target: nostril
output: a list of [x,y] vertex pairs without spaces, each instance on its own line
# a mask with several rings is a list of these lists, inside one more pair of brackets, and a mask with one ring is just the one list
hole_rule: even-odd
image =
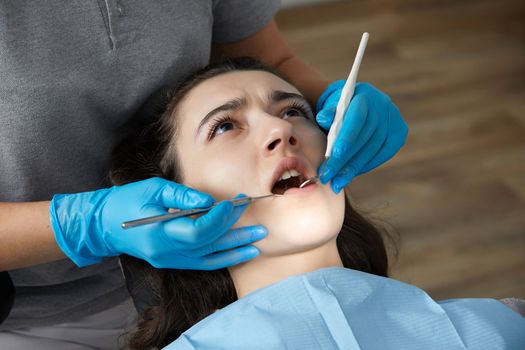
[[279,144],[281,140],[279,139],[278,139],[274,141],[268,145],[268,149],[271,150],[272,150]]
[[297,144],[297,140],[292,136],[293,137],[290,137],[289,141],[292,146],[296,145]]

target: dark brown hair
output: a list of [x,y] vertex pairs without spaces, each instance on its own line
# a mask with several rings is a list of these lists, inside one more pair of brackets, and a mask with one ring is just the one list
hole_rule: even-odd
[[[123,255],[121,259],[128,287],[141,316],[137,329],[131,336],[130,347],[136,349],[148,349],[166,346],[197,322],[219,309],[235,301],[237,297],[233,282],[227,269],[208,271],[157,269],[142,260]],[[239,58],[208,66],[193,74],[175,88],[163,89],[152,98],[139,113],[138,119],[143,121],[132,126],[134,131],[115,148],[111,164],[110,176],[113,183],[119,185],[152,177],[162,177],[181,183],[183,177],[172,141],[177,135],[176,115],[178,105],[191,89],[205,80],[224,73],[241,70],[259,70],[272,73],[287,81],[289,80],[258,61],[247,58]],[[388,276],[388,256],[382,236],[392,238],[387,232],[382,232],[373,224],[356,211],[346,198],[344,222],[337,239],[338,252],[345,267],[383,276]]]

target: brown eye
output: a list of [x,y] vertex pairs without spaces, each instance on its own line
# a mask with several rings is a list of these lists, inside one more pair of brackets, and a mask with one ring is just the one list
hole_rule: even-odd
[[313,119],[313,115],[312,111],[310,107],[306,101],[291,101],[282,111],[282,118],[301,117],[308,119]]
[[299,108],[291,107],[293,108],[287,108],[284,113],[284,116],[287,117],[298,117],[296,116],[304,117],[306,116],[304,112],[304,111]]

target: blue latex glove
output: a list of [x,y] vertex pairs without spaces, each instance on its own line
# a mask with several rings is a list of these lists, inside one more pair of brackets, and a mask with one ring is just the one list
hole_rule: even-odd
[[[336,194],[356,176],[370,171],[393,157],[404,144],[408,133],[408,129],[397,107],[389,97],[368,83],[357,83],[353,97],[346,111],[341,129],[333,147],[332,152],[320,180],[324,184],[330,181],[333,190]],[[316,120],[325,131],[329,130],[335,116],[336,109],[345,81],[341,80],[330,84],[318,100]]]
[[100,262],[104,257],[115,256],[125,253],[148,261],[153,267],[182,269],[211,270],[231,266],[251,259],[259,254],[258,248],[251,246],[243,246],[267,236],[267,230],[262,226],[252,226],[228,230],[240,217],[247,205],[234,207],[230,201],[224,201],[204,215],[196,219],[184,217],[162,222],[125,229],[120,226],[125,221],[168,213],[168,208],[190,209],[210,206],[215,202],[211,196],[176,183],[159,178],[153,178],[146,180],[96,191],[73,194],[60,194],[53,197],[50,207],[50,219],[57,243],[66,255],[80,267]]

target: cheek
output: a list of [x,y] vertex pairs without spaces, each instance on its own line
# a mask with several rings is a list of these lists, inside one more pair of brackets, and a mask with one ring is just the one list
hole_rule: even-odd
[[326,148],[327,143],[326,139],[326,135],[316,126],[309,123],[306,125],[304,125],[298,128],[297,134],[299,139],[301,143],[301,148],[303,152],[312,163],[312,165],[317,166],[321,164],[324,159],[324,155]]
[[181,162],[184,169],[185,178],[184,185],[209,194],[217,201],[230,199],[240,193],[250,194],[250,183],[248,180],[254,177],[246,173],[255,168],[249,162],[251,160],[244,155],[245,151],[241,153],[234,150],[216,150],[210,149],[205,152],[194,152],[190,154]]

